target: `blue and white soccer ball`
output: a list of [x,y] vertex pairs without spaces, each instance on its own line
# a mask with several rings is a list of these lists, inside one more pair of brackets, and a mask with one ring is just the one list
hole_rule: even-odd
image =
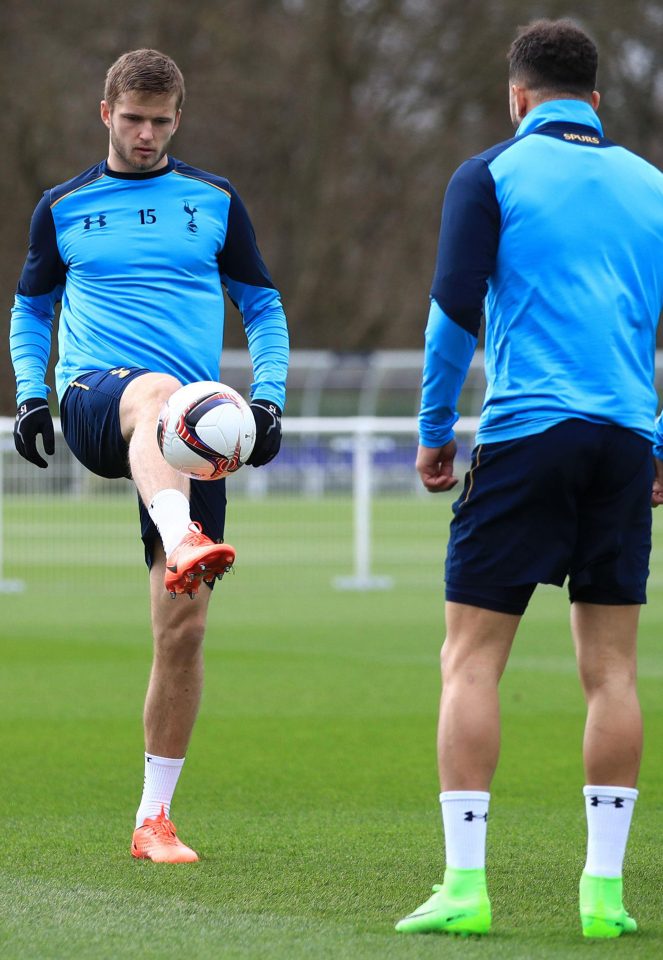
[[248,404],[238,392],[223,383],[211,381],[202,381],[183,386],[173,393],[162,407],[157,424],[157,440],[161,453],[170,466],[190,478],[200,480],[216,480],[237,471],[251,455],[254,446],[256,429],[253,414]]

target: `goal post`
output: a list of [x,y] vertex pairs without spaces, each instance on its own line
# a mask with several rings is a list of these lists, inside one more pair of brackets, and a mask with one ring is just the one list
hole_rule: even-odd
[[[417,419],[412,417],[365,417],[323,418],[283,418],[284,435],[317,436],[331,435],[345,438],[352,455],[353,545],[353,568],[350,574],[334,577],[333,584],[337,590],[384,590],[393,586],[393,577],[376,575],[372,566],[372,518],[374,455],[380,448],[380,438],[397,436],[412,439],[413,451],[416,446],[418,429]],[[478,427],[479,417],[463,417],[457,422],[456,429],[458,434],[473,436]],[[414,451],[410,467],[414,475]]]

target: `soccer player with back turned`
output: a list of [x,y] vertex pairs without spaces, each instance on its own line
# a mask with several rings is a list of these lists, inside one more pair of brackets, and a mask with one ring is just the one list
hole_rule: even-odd
[[399,932],[487,933],[492,922],[484,866],[490,787],[499,752],[498,686],[519,623],[537,583],[568,584],[572,631],[587,710],[584,743],[587,856],[580,883],[580,919],[585,937],[608,938],[637,929],[622,903],[622,866],[634,803],[642,743],[641,716],[636,690],[636,636],[640,605],[644,603],[650,548],[653,468],[652,441],[657,399],[653,384],[656,327],[663,304],[663,174],[605,137],[597,113],[597,50],[590,39],[574,22],[541,20],[522,29],[509,50],[509,103],[517,135],[460,165],[446,191],[427,329],[417,465],[424,486],[433,493],[454,487],[456,401],[476,345],[483,307],[485,312],[487,388],[471,467],[454,508],[446,564],[446,637],[443,647],[438,749],[446,859],[444,882],[422,906],[396,924]]
[[225,481],[191,482],[165,464],[156,444],[156,419],[162,403],[183,383],[219,379],[224,319],[222,286],[239,309],[246,332],[254,373],[251,407],[256,421],[256,442],[249,463],[260,467],[279,452],[288,358],[288,331],[280,297],[261,258],[246,209],[230,182],[168,156],[168,146],[180,122],[185,83],[175,62],[157,50],[141,49],[124,54],[108,70],[100,117],[109,131],[109,157],[75,178],[45,192],[32,217],[29,252],[17,289],[11,323],[11,351],[17,382],[16,449],[40,468],[48,466],[35,445],[40,435],[46,454],[53,454],[54,438],[45,382],[55,305],[61,302],[56,380],[64,438],[76,457],[93,472],[104,477],[131,477],[137,488],[146,561],[149,568],[154,657],[145,704],[145,780],[132,843],[132,855],[161,862],[194,862],[198,855],[178,839],[168,813],[199,706],[202,687],[202,647],[211,587],[233,565],[235,550],[222,542],[225,513]]

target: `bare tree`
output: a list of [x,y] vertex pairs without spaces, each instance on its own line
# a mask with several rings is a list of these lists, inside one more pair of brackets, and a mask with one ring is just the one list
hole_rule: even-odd
[[[511,135],[506,102],[506,51],[518,25],[539,15],[560,16],[574,12],[557,0],[357,0],[192,0],[177,7],[160,0],[117,0],[112,7],[88,0],[62,0],[55,6],[32,0],[5,0],[0,38],[0,82],[5,93],[0,132],[4,176],[1,185],[0,272],[5,340],[10,306],[25,253],[29,216],[43,189],[68,178],[106,155],[106,132],[97,118],[106,67],[123,51],[140,46],[163,48],[178,61],[187,79],[188,98],[173,153],[187,161],[229,177],[247,200],[268,264],[283,295],[296,347],[328,347],[339,351],[421,346],[443,192],[451,172],[465,157]],[[601,114],[608,136],[659,164],[663,161],[660,132],[663,115],[663,7],[653,0],[633,0],[629,3],[588,0],[582,6],[582,23],[599,43]],[[13,411],[13,380],[6,352],[0,398],[5,414]],[[230,308],[226,343],[242,345],[241,323],[233,321]]]

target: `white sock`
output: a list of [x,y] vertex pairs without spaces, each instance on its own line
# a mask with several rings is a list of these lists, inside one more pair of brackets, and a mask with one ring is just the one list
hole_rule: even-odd
[[184,763],[184,758],[165,758],[145,753],[145,771],[143,792],[139,808],[136,814],[136,827],[142,826],[146,818],[158,816],[163,805],[166,816],[169,817],[170,807],[177,782]]
[[161,537],[166,555],[170,554],[186,534],[191,521],[189,501],[183,493],[175,489],[165,489],[156,493],[148,507],[149,515],[156,526]]
[[638,795],[638,789],[624,787],[587,785],[583,789],[585,801],[588,831],[585,872],[592,876],[605,877],[621,877],[624,858],[634,805]]
[[440,794],[446,851],[446,866],[458,869],[485,869],[485,856],[488,810],[490,794],[482,791],[445,791]]

